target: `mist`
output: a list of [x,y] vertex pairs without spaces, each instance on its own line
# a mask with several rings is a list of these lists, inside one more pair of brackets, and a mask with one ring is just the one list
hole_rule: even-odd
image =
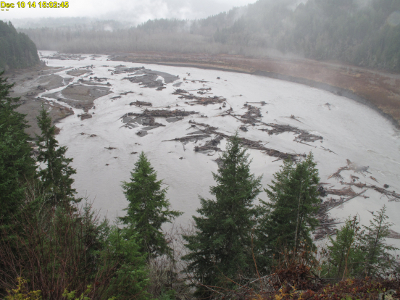
[[218,14],[236,7],[243,6],[256,1],[257,0],[206,0],[202,1],[196,0],[164,0],[128,1],[116,0],[111,2],[103,0],[102,1],[88,0],[83,1],[79,0],[71,0],[68,8],[47,9],[39,8],[39,5],[35,8],[28,8],[28,5],[24,8],[15,8],[2,12],[2,19],[7,21],[11,20],[14,23],[18,23],[22,19],[29,19],[33,23],[40,19],[53,18],[86,18],[102,20],[115,20],[119,22],[125,22],[134,26],[145,22],[149,20],[165,18],[170,19],[191,20],[205,18],[209,16]]

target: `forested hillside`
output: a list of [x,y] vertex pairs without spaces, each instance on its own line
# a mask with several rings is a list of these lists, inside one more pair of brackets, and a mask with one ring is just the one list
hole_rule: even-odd
[[204,19],[192,21],[159,19],[149,21],[136,27],[125,29],[120,26],[114,26],[108,21],[91,22],[97,26],[71,26],[22,29],[35,42],[39,49],[72,52],[92,52],[99,53],[114,52],[159,51],[185,53],[238,54],[254,57],[262,57],[273,54],[293,55],[318,60],[338,61],[365,67],[384,69],[392,71],[400,71],[400,2],[396,0],[373,0],[369,1],[347,0],[312,0],[296,5],[294,0],[282,1],[259,0],[255,3]]
[[26,34],[22,33],[18,33],[10,21],[8,24],[0,20],[0,69],[9,69],[24,68],[32,66],[39,63],[39,58],[37,53],[37,49],[35,45],[32,41]]
[[[288,6],[280,5],[271,6],[268,1],[259,1],[248,7],[248,12],[231,25],[216,31],[213,40],[226,44],[272,49],[276,49],[284,53],[292,53],[316,60],[335,60],[368,67],[377,67],[392,70],[400,70],[400,2],[395,0],[379,0],[365,1],[361,6],[357,0],[310,0],[305,4],[300,4],[293,12]],[[228,15],[215,16],[214,19],[225,17],[229,21]],[[215,20],[210,20],[208,22],[221,23]]]

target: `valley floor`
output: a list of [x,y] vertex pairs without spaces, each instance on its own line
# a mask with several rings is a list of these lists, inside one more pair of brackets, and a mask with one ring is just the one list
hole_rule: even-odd
[[375,109],[392,121],[398,128],[400,124],[400,74],[389,73],[384,71],[367,69],[331,62],[322,62],[299,58],[274,57],[261,59],[245,57],[236,55],[217,55],[183,54],[144,52],[137,52],[128,54],[117,54],[113,56],[113,60],[118,60],[142,63],[152,63],[179,66],[193,67],[240,72],[265,76],[304,84],[333,92],[363,103]]
[[[121,183],[129,180],[130,173],[140,152],[145,152],[160,177],[169,188],[168,195],[173,209],[184,211],[184,215],[178,219],[178,224],[188,226],[200,203],[198,196],[209,197],[209,187],[215,184],[211,173],[217,170],[218,157],[225,147],[227,138],[237,130],[252,159],[251,170],[257,176],[263,175],[262,184],[266,188],[286,157],[298,159],[312,151],[318,164],[322,185],[326,193],[323,199],[326,209],[321,211],[320,220],[323,225],[315,235],[321,241],[349,216],[358,214],[365,225],[371,217],[370,211],[376,211],[386,204],[389,218],[394,224],[390,242],[399,247],[400,177],[400,135],[397,128],[399,118],[400,76],[342,66],[291,60],[258,60],[233,56],[180,56],[143,53],[122,56],[90,55],[66,55],[43,51],[40,57],[49,64],[44,70],[31,70],[32,74],[9,76],[11,81],[16,79],[15,96],[23,96],[21,108],[34,115],[36,107],[45,102],[55,116],[64,114],[68,116],[57,123],[61,131],[57,138],[62,145],[68,146],[67,156],[74,158],[73,167],[77,169],[75,184],[80,196],[88,198],[101,213],[112,219],[123,215],[127,202],[122,192]],[[384,118],[376,111],[392,114]],[[262,193],[259,198],[266,200],[266,194]]]

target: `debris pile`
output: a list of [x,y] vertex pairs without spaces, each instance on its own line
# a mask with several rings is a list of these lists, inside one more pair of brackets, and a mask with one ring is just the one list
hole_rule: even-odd
[[[165,118],[169,122],[174,122],[183,119],[183,117],[193,114],[197,114],[198,113],[193,111],[175,110],[150,110],[146,109],[141,113],[132,113],[134,112],[127,113],[121,117],[123,123],[126,124],[122,127],[133,128],[138,127],[138,124],[148,126],[139,130],[136,134],[141,137],[147,135],[147,131],[162,126],[166,126],[163,124],[155,122],[155,118]],[[135,102],[132,103],[135,104]]]
[[262,145],[261,141],[252,141],[245,138],[240,138],[242,145],[251,149],[254,149],[259,150],[272,157],[277,157],[275,158],[284,160],[289,159],[293,161],[297,160],[297,158],[302,157],[306,157],[306,155],[304,154],[292,154],[279,151],[274,149],[268,148]]
[[207,94],[207,92],[211,91],[211,88],[200,88],[197,92],[197,94],[204,95],[202,94]]
[[96,76],[88,78],[92,81],[98,82],[102,83],[100,82],[105,82],[109,79],[105,77],[97,77]]
[[386,196],[389,200],[389,202],[395,201],[396,202],[400,202],[400,194],[399,194],[394,191],[390,191],[384,188],[376,186],[377,185],[370,185],[363,183],[356,183],[352,182],[350,183],[342,182],[343,181],[339,182],[344,185],[353,186],[360,188],[367,189],[372,189],[381,194]]
[[[196,122],[192,120],[189,120],[189,124],[191,124],[191,128],[195,128],[200,130],[199,131],[202,133],[209,134],[214,134],[218,128],[207,124]],[[199,126],[202,127],[204,128],[199,128]],[[188,133],[191,134],[196,134],[194,133]]]
[[202,105],[217,104],[222,103],[227,100],[226,99],[222,97],[218,96],[208,97],[203,97],[194,95],[185,90],[181,89],[177,89],[172,93],[175,95],[179,95],[179,98],[182,99],[192,100],[192,102],[186,104],[193,105]]
[[[189,132],[189,136],[174,139],[168,141],[179,141],[184,142],[193,141],[197,142],[197,140],[211,137],[212,133],[216,136],[213,140],[207,141],[204,145],[195,147],[195,152],[221,151],[218,147],[216,147],[223,138],[229,139],[231,136],[225,134],[217,131],[218,128],[210,126],[211,125],[201,123],[197,123],[193,121],[189,121],[191,128],[195,128],[199,130],[190,134]],[[276,158],[285,160],[286,159],[296,160],[297,158],[307,156],[304,154],[292,154],[279,151],[274,149],[268,148],[263,145],[261,141],[254,141],[244,138],[240,138],[242,145],[248,148],[253,149],[259,150],[268,155]]]
[[224,137],[220,135],[217,135],[217,136],[209,141],[208,141],[202,146],[196,146],[194,149],[195,152],[202,152],[217,151],[215,152],[221,151],[221,149],[217,147],[217,146]]
[[[179,76],[175,76],[164,72],[154,71],[147,69],[143,67],[139,68],[134,68],[116,67],[114,74],[125,73],[130,72],[134,72],[131,77],[126,77],[122,79],[131,81],[133,83],[139,83],[142,87],[155,88],[158,90],[164,89],[166,84],[171,83],[179,79]],[[161,76],[163,80],[159,78]]]
[[[105,83],[105,84],[101,82],[104,82],[108,80],[108,78],[104,78],[90,77],[90,80],[86,80],[82,78],[78,79],[78,82],[82,84],[89,85],[95,85],[104,86],[104,85],[108,86],[110,85],[109,82]],[[95,78],[97,79],[94,79]]]
[[135,113],[131,112],[124,115],[123,117],[129,116],[148,117],[155,117],[165,118],[174,117],[183,117],[188,116],[193,114],[197,114],[199,113],[194,111],[176,110],[150,110],[146,109],[141,113]]
[[325,189],[325,192],[328,194],[330,194],[338,196],[352,196],[356,195],[356,194],[352,188],[348,186],[341,189]]
[[128,77],[124,77],[123,80],[128,80],[133,83],[137,83],[142,86],[144,87],[151,88],[156,88],[163,87],[164,85],[162,81],[163,80],[157,80],[158,76],[154,74],[147,74],[140,76]]
[[389,229],[389,236],[387,237],[395,239],[400,239],[400,233],[397,232],[393,230]]
[[175,138],[171,140],[163,140],[163,142],[170,141],[178,141],[184,143],[192,142],[197,143],[197,141],[210,137],[210,135],[206,134],[202,134],[204,135],[194,135],[177,138]]
[[[328,179],[333,178],[337,179],[338,180],[343,180],[343,178],[341,174],[342,171],[347,170],[353,170],[353,171],[358,173],[363,174],[364,172],[369,173],[368,170],[369,166],[362,166],[355,164],[357,163],[351,162],[348,158],[347,161],[347,166],[342,167],[340,168],[334,173],[328,177]],[[351,174],[351,178],[353,182],[357,179],[360,179],[356,176],[352,176]],[[376,179],[372,178],[372,179],[376,181]]]
[[246,104],[243,104],[246,106],[248,103],[259,104],[263,106],[266,106],[264,105],[269,104],[264,101],[259,101],[261,102],[246,102]]
[[128,92],[123,92],[119,94],[121,95],[126,95],[130,93],[135,93],[132,91],[126,91]]
[[261,118],[262,116],[260,108],[250,105],[245,104],[246,107],[247,105],[247,112],[243,115],[240,117],[244,120],[241,122],[245,123],[248,123],[253,124],[259,121],[257,118]]
[[344,170],[348,170],[350,169],[346,166],[344,167],[339,168],[336,172],[329,176],[328,179],[333,178],[337,179],[338,180],[343,180],[343,178],[341,174],[342,171]]
[[80,117],[81,120],[83,120],[87,119],[92,118],[92,115],[87,113],[83,113],[85,114],[81,114],[77,116]]
[[272,127],[272,129],[259,129],[262,131],[268,132],[269,135],[285,133],[283,132],[292,132],[297,135],[294,141],[299,142],[313,142],[324,139],[322,138],[324,137],[311,134],[304,130],[289,125],[285,125],[270,123],[263,123],[266,125],[270,127]]
[[109,69],[108,71],[110,71],[114,73],[115,74],[129,73],[133,73],[138,71],[146,69],[143,67],[134,67],[128,68],[123,65],[119,65],[121,66],[117,66],[114,70]]
[[[289,125],[285,125],[272,123],[266,123],[259,120],[262,116],[260,108],[245,104],[248,110],[245,114],[240,116],[233,114],[232,108],[223,112],[220,116],[226,116],[228,115],[233,117],[245,124],[258,125],[265,125],[271,128],[263,128],[258,130],[266,132],[270,135],[276,134],[280,134],[286,132],[292,132],[296,135],[294,141],[301,143],[309,142],[313,142],[324,139],[323,137],[309,133],[308,131],[294,127]],[[247,127],[243,126],[239,128],[243,131],[247,131]],[[292,116],[296,119],[297,121],[296,117]]]
[[131,102],[130,105],[130,106],[134,105],[138,107],[145,106],[150,106],[151,108],[152,104],[153,103],[141,101],[136,100],[135,102]]

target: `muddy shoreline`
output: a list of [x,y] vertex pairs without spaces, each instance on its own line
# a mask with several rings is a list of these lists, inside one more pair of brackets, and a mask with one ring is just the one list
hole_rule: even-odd
[[25,119],[30,127],[25,130],[34,139],[36,134],[40,134],[40,130],[37,124],[37,117],[42,106],[49,111],[52,122],[54,124],[64,118],[73,114],[73,111],[61,105],[47,101],[42,98],[38,98],[38,94],[46,90],[51,90],[65,85],[65,83],[62,77],[56,74],[65,68],[53,68],[41,65],[38,65],[33,67],[25,69],[8,71],[3,76],[7,78],[9,83],[14,83],[10,96],[20,98],[19,102],[20,106],[16,109],[19,112],[26,115]]
[[151,53],[131,53],[111,56],[111,60],[118,60],[139,63],[166,65],[180,67],[191,67],[251,74],[302,84],[323,90],[354,100],[375,110],[393,124],[396,128],[400,130],[400,74],[393,74],[351,66],[306,60],[275,59],[256,59],[230,55],[205,56],[197,55],[186,55]]

